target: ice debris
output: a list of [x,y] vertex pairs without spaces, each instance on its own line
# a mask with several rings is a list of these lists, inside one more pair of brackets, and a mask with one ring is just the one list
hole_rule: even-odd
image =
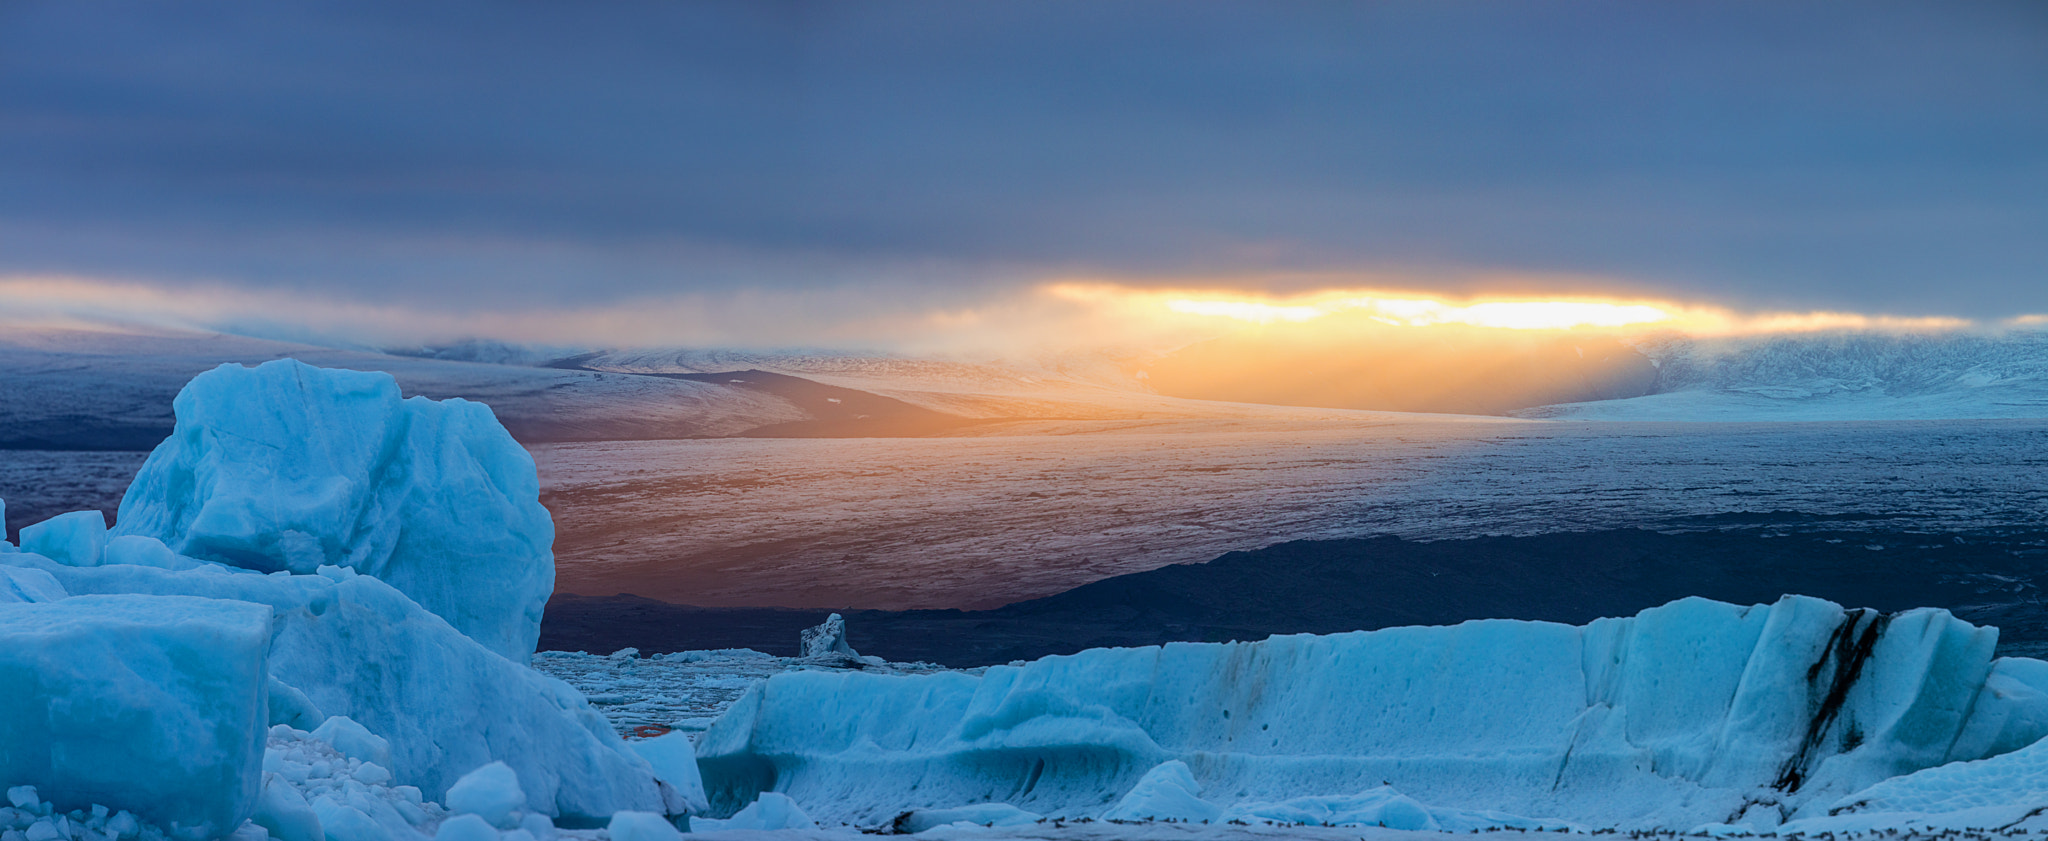
[[518,822],[513,812],[525,803],[525,797],[517,775],[509,766],[501,762],[492,762],[465,774],[447,791],[446,804],[450,811],[460,814],[474,814],[497,828],[510,829]]
[[1007,803],[982,803],[951,808],[914,810],[898,816],[892,823],[891,829],[898,834],[914,834],[945,826],[1011,827],[1037,823],[1043,820],[1043,816],[1019,809]]
[[[526,663],[534,649],[543,607],[553,588],[552,521],[540,503],[534,462],[481,403],[405,398],[389,374],[322,369],[285,358],[257,366],[223,365],[195,378],[176,396],[176,430],[149,457],[121,502],[115,534],[156,537],[179,555],[257,570],[311,574],[325,564],[352,568],[387,582],[486,647],[516,662]],[[66,525],[65,540],[81,540],[86,528]]]
[[726,830],[776,831],[787,830],[816,829],[818,825],[793,799],[779,792],[761,792],[755,801],[740,810],[729,819],[692,819],[692,829],[705,831]]
[[653,769],[655,777],[672,791],[672,797],[686,804],[690,813],[703,815],[709,808],[697,763],[695,747],[689,733],[681,730],[674,730],[653,738],[632,740],[626,743],[629,748],[648,762]]
[[663,816],[646,812],[624,811],[613,815],[607,827],[610,841],[680,841],[681,833]]
[[[912,803],[935,809],[998,801],[1054,818],[1097,817],[1164,763],[1178,761],[1220,813],[1419,824],[1411,802],[1441,827],[1582,825],[1680,830],[1718,821],[1762,830],[1814,814],[1882,780],[1947,763],[2008,754],[2048,734],[2048,665],[1991,658],[1997,635],[1932,609],[1887,615],[1789,596],[1773,605],[1739,606],[1693,599],[1582,626],[1501,620],[1323,636],[1279,636],[1260,642],[1092,650],[969,675],[882,676],[855,672],[797,671],[775,675],[742,698],[703,735],[699,755],[714,813],[752,801],[767,781],[823,820],[882,826]],[[1170,775],[1162,769],[1153,791],[1163,803]]]

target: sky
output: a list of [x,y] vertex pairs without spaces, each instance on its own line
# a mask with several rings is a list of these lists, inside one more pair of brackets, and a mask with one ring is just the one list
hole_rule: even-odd
[[1732,2],[1086,2],[130,3],[0,0],[0,311],[160,316],[217,327],[360,334],[384,342],[480,335],[537,341],[660,344],[925,344],[1062,330],[1117,331],[1115,320],[1072,321],[1085,298],[1049,289],[1193,290],[1262,301],[1371,288],[1468,302],[1499,296],[1673,301],[1746,313],[1823,312],[1987,321],[2048,313],[2048,6],[2040,3]]

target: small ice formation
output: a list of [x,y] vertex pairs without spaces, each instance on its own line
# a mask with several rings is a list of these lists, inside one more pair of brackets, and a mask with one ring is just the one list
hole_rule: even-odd
[[798,660],[821,665],[854,668],[886,665],[885,661],[877,657],[859,655],[848,643],[846,625],[841,615],[833,612],[821,625],[803,630],[800,635]]
[[1997,634],[1929,608],[1888,615],[1789,596],[1773,605],[1745,607],[1694,599],[1584,626],[1501,620],[1323,636],[1279,636],[1260,642],[1092,650],[974,674],[883,676],[854,672],[794,671],[774,676],[747,694],[706,732],[698,753],[714,812],[735,810],[767,789],[787,794],[819,820],[882,826],[905,812],[1001,803],[1048,817],[1347,823],[1438,829],[1610,827],[1688,830],[1711,823],[1765,830],[1793,820],[1922,801],[1872,786],[1937,766],[2009,754],[2048,735],[2048,666],[2030,660],[1992,659]]
[[800,636],[800,657],[807,659],[855,658],[859,656],[846,641],[846,626],[840,614],[832,613],[821,625],[804,630]]
[[[398,383],[389,374],[321,369],[285,358],[250,368],[228,363],[195,378],[176,396],[176,430],[149,457],[121,502],[114,534],[154,537],[179,555],[265,572],[313,573],[322,565],[347,567],[382,580],[491,650],[523,664],[534,650],[543,608],[553,588],[553,521],[539,502],[535,464],[483,404],[460,400],[401,399]],[[91,541],[89,523],[65,523],[45,540],[59,551],[51,558],[70,563]]]

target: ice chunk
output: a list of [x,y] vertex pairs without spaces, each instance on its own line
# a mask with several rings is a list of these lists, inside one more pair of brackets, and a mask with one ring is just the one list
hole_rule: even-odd
[[1053,817],[1098,817],[1108,796],[1134,790],[1150,770],[1177,759],[1212,803],[1229,810],[1274,805],[1372,823],[1414,823],[1411,801],[1443,827],[1596,825],[1684,830],[1710,822],[1774,825],[1780,814],[1804,815],[1885,778],[1962,759],[1978,759],[2048,735],[2048,699],[2024,668],[1991,665],[1997,635],[1932,609],[1888,615],[1789,596],[1773,605],[1741,606],[1691,599],[1585,626],[1502,620],[1324,636],[1279,636],[1260,642],[1094,650],[971,674],[905,676],[808,670],[779,673],[746,694],[703,735],[698,756],[714,814],[746,803],[770,783],[822,819],[873,826],[889,822],[907,802],[942,808],[995,800]]
[[273,725],[284,725],[303,730],[313,729],[328,718],[304,693],[272,676],[268,678],[269,713],[268,722]]
[[[1224,820],[1319,826],[1376,826],[1400,830],[1433,831],[1444,829],[1428,807],[1388,786],[1381,786],[1356,795],[1329,797],[1303,797],[1275,803],[1241,804],[1229,811]],[[1483,826],[1472,828],[1494,828],[1502,825],[1482,821]]]
[[474,814],[458,814],[442,822],[435,835],[435,841],[500,841],[500,832],[483,818]]
[[390,829],[378,823],[373,817],[354,807],[341,798],[331,793],[314,797],[310,804],[322,827],[326,841],[395,841]]
[[817,824],[790,798],[781,792],[762,792],[756,800],[728,819],[692,819],[693,831],[725,830],[773,831],[817,828]]
[[[1787,830],[1816,834],[1829,831],[1865,831],[1868,827],[1916,823],[1923,826],[2005,826],[2048,810],[2048,739],[2019,750],[1987,759],[1945,765],[1882,781],[1832,804],[1823,816],[1786,825]],[[1944,816],[1967,815],[1967,821],[1944,820]]]
[[481,403],[405,399],[389,374],[320,369],[291,360],[277,360],[252,368],[227,364],[192,379],[175,400],[176,430],[148,458],[121,504],[116,534],[155,536],[181,555],[264,571],[314,572],[321,565],[343,565],[383,579],[491,650],[523,664],[531,657],[544,604],[553,587],[552,521],[539,503],[535,464]]
[[296,788],[274,774],[266,774],[257,807],[251,819],[279,841],[323,841],[325,834],[318,817],[304,797]]
[[0,603],[0,708],[0,780],[29,784],[60,811],[99,805],[128,810],[189,839],[225,835],[252,814],[259,790],[265,733],[265,670],[271,631],[271,609],[245,602],[183,597],[85,595],[47,603]]
[[653,813],[632,811],[623,811],[612,816],[607,828],[611,841],[680,841],[681,835],[675,827],[667,818]]
[[597,820],[623,808],[662,811],[666,804],[649,765],[627,748],[608,722],[568,685],[495,655],[378,579],[330,567],[327,575],[266,575],[209,564],[185,572],[138,566],[67,567],[30,554],[0,556],[0,565],[46,571],[72,593],[152,593],[241,600],[269,605],[276,611],[270,675],[304,694],[314,710],[348,717],[390,743],[390,768],[399,783],[419,787],[437,801],[463,773],[495,760],[510,764],[527,790],[526,809],[547,814]]
[[1221,807],[1200,799],[1200,787],[1187,764],[1180,760],[1169,760],[1148,771],[1117,805],[1102,816],[1110,820],[1205,822],[1216,820],[1222,813]]
[[898,833],[919,833],[942,826],[961,824],[989,827],[1008,827],[1037,823],[1043,820],[1042,816],[1019,809],[1006,803],[984,803],[945,809],[925,809],[904,813],[893,822],[893,829]]
[[697,763],[694,743],[690,739],[688,733],[678,730],[650,739],[628,741],[627,746],[651,765],[656,777],[670,787],[679,801],[668,812],[702,814],[709,808]]
[[452,812],[477,815],[494,826],[508,829],[518,825],[513,812],[525,803],[526,799],[516,772],[503,762],[492,762],[465,774],[447,791],[446,804]]
[[0,604],[11,603],[37,603],[52,602],[65,598],[67,594],[59,582],[48,572],[38,569],[7,566],[0,566]]
[[47,557],[58,562],[74,566],[94,566],[100,564],[102,554],[108,542],[108,532],[104,514],[96,510],[61,514],[21,529],[22,550]]
[[204,565],[199,561],[179,555],[157,538],[135,535],[122,535],[113,537],[108,541],[101,559],[101,564],[122,564],[148,566],[167,569],[189,569]]
[[386,766],[391,765],[391,749],[387,740],[371,732],[348,716],[336,715],[328,718],[310,733],[312,737],[326,741],[343,754],[360,760]]

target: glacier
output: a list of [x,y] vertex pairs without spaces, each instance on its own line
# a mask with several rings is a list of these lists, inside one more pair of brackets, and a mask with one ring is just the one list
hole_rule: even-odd
[[286,358],[250,368],[228,363],[196,377],[176,396],[174,433],[152,452],[121,502],[113,535],[154,536],[179,555],[263,571],[310,574],[323,564],[349,567],[383,580],[493,651],[525,663],[535,647],[542,611],[554,584],[553,521],[539,502],[535,463],[483,404],[460,400],[404,399],[390,374],[317,368]]
[[[2011,753],[2048,735],[2048,678],[2034,661],[1992,659],[1997,634],[1929,608],[1890,615],[1789,596],[1773,605],[1739,606],[1694,599],[1584,626],[1501,620],[1323,636],[1278,636],[1259,642],[1093,650],[970,674],[908,676],[812,671],[781,673],[756,686],[705,732],[698,754],[714,812],[735,810],[767,790],[787,794],[817,819],[879,826],[905,811],[997,802],[1054,818],[1101,817],[1142,784],[1154,793],[1124,806],[1132,816],[1198,789],[1212,816],[1358,811],[1428,817],[1435,826],[1586,826],[1685,830],[1719,822],[1763,830],[1805,817],[1884,780],[1941,765]],[[1170,763],[1184,763],[1189,777],[1177,783]]]
[[1843,331],[1715,337],[1654,333],[1635,337],[1628,342],[1657,366],[1656,383],[1648,396],[1543,406],[1511,413],[1530,418],[1626,421],[1757,421],[1774,420],[2005,419],[2048,417],[2048,329],[2019,327],[1994,331]]

